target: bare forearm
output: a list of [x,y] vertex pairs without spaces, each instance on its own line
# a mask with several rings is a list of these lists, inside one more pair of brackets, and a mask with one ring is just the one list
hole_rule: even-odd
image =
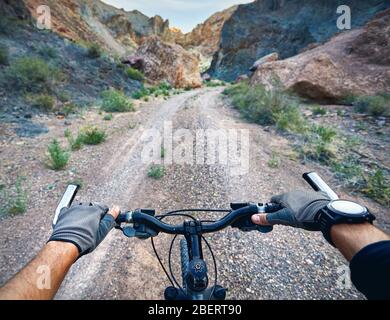
[[76,260],[79,254],[77,247],[72,244],[61,242],[49,242],[34,259],[5,285],[0,290],[0,300],[29,300],[52,299],[59,288],[64,278],[71,266]]
[[336,246],[348,261],[351,261],[354,255],[362,249],[370,244],[382,241],[390,240],[390,236],[385,233],[369,223],[363,224],[344,224],[332,226],[331,233],[332,240]]

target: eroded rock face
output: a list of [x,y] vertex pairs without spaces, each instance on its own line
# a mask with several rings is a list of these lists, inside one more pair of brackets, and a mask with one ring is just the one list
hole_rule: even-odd
[[299,0],[258,0],[254,2],[238,6],[230,18],[225,23],[223,27],[220,48],[214,57],[209,73],[213,76],[229,81],[233,80],[239,75],[246,73],[256,60],[275,51],[283,59],[296,55],[303,49],[314,43],[323,43],[340,31],[337,27],[336,21],[339,16],[336,11],[338,5],[349,5],[352,11],[352,24],[354,28],[364,25],[373,15],[389,6],[389,2],[384,0],[307,0],[303,2]]
[[8,16],[15,17],[21,19],[25,19],[23,20],[30,18],[30,13],[26,7],[23,1],[24,0],[17,0],[7,1],[4,0],[0,1],[0,15],[3,16]]
[[136,56],[143,58],[145,62],[143,70],[146,77],[152,82],[157,83],[166,80],[173,86],[177,88],[184,88],[188,87],[195,88],[200,87],[202,83],[199,67],[199,58],[188,52],[179,45],[165,42],[155,35],[150,37],[146,38],[136,52]]
[[37,18],[37,7],[41,5],[47,5],[51,8],[53,30],[63,36],[74,41],[87,41],[100,43],[104,47],[120,55],[130,51],[135,51],[138,46],[142,41],[143,37],[154,35],[165,37],[170,33],[169,22],[158,16],[150,18],[136,10],[132,11],[126,11],[106,4],[98,0],[24,0],[32,15]]
[[177,30],[173,33],[174,37],[173,40],[187,49],[196,48],[203,56],[210,59],[219,48],[221,37],[222,29],[225,23],[231,16],[237,8],[237,6],[234,6],[222,11],[214,14],[203,23],[197,25],[191,32],[184,34]]
[[291,58],[281,61],[271,62],[261,65],[254,74],[251,80],[251,85],[262,84],[271,87],[275,77],[279,78],[283,85],[304,97],[319,101],[328,100],[338,100],[348,95],[371,95],[390,91],[390,9],[376,15],[364,28],[344,32],[336,36],[325,44]]

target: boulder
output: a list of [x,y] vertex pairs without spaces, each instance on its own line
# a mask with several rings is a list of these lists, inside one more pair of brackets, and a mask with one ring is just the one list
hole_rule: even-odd
[[250,3],[239,5],[228,20],[223,25],[218,51],[214,54],[212,63],[208,73],[215,78],[232,81],[241,74],[246,73],[257,59],[273,52],[277,52],[282,60],[296,55],[303,49],[314,43],[324,43],[340,31],[335,24],[339,16],[336,10],[340,4],[350,6],[352,13],[352,28],[357,28],[362,26],[366,23],[377,13],[389,7],[388,0],[304,0],[257,0]]
[[329,42],[291,58],[285,60],[266,63],[260,66],[253,75],[250,81],[251,85],[262,84],[270,88],[275,82],[275,77],[279,79],[286,89],[290,89],[304,97],[319,101],[337,101],[348,95],[372,95],[390,91],[390,8],[377,15],[363,28],[344,32],[334,37]]
[[121,60],[122,64],[130,65],[129,66],[131,67],[138,70],[143,70],[145,66],[145,59],[139,56],[129,56]]
[[250,69],[249,71],[254,72],[262,65],[265,63],[271,62],[279,60],[279,56],[278,53],[275,52],[265,56],[256,61]]
[[207,73],[206,73],[202,75],[202,80],[207,82],[211,81],[211,76]]
[[199,69],[199,59],[194,55],[188,52],[179,45],[164,42],[158,36],[152,36],[147,38],[146,38],[138,49],[135,55],[143,58],[145,62],[143,70],[142,70],[149,81],[153,83],[159,83],[165,80],[169,82],[173,86],[177,88],[185,88],[189,87],[194,88],[201,87],[202,81]]
[[236,78],[235,83],[237,83],[248,80],[249,78],[249,76],[245,74],[243,75],[241,75]]

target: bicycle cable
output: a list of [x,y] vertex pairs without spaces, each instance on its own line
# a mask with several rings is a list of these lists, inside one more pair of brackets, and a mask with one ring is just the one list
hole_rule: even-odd
[[174,288],[176,286],[170,277],[160,257],[156,249],[154,242],[153,237],[151,237],[151,241],[152,247],[156,257],[157,258],[159,263],[168,279]]
[[211,293],[209,297],[209,299],[210,301],[213,296],[215,291],[215,289],[217,285],[218,277],[217,264],[215,256],[210,244],[209,243],[203,235],[201,236],[203,240],[206,244],[211,254],[213,260],[215,276],[214,285],[212,289]]
[[[153,237],[151,237],[151,242],[154,253],[158,261],[169,281],[174,288],[176,283],[176,285],[177,285],[184,295],[185,297],[185,293],[182,287],[178,284],[177,280],[173,275],[173,273],[170,266],[170,270],[171,274],[173,277],[174,281],[172,279],[165,267],[156,249]],[[196,220],[194,217],[186,214],[179,214],[177,210],[176,212],[169,213],[158,216],[155,217],[160,220],[160,221],[169,216],[182,216],[190,218],[194,220]],[[177,237],[177,235],[176,235],[171,243],[170,254],[171,256],[171,252],[173,245],[174,242]],[[170,259],[169,261],[169,266],[170,264]]]

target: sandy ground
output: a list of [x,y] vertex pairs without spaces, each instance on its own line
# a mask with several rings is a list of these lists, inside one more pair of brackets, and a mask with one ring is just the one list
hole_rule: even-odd
[[[71,163],[64,172],[53,172],[45,167],[43,155],[47,142],[53,137],[63,137],[64,125],[63,120],[44,118],[35,120],[49,124],[49,133],[33,139],[20,139],[7,134],[11,128],[3,126],[4,136],[0,146],[2,162],[0,177],[6,181],[15,172],[23,173],[31,184],[29,209],[26,215],[1,219],[0,285],[2,284],[34,256],[50,235],[53,211],[67,183],[79,177],[85,182],[77,200],[86,201],[90,200],[119,205],[123,208],[154,208],[159,211],[192,207],[228,208],[230,202],[238,200],[262,202],[268,201],[272,195],[301,188],[308,188],[301,176],[304,172],[316,170],[332,185],[337,185],[328,170],[314,164],[301,164],[290,157],[292,151],[287,140],[270,130],[242,121],[236,112],[227,106],[221,95],[221,88],[210,88],[190,91],[165,101],[159,100],[144,104],[134,113],[116,115],[113,122],[104,124],[108,128],[109,140],[100,146],[86,148],[73,154]],[[243,233],[230,228],[208,237],[218,260],[218,277],[220,284],[228,287],[228,299],[363,299],[362,295],[353,288],[340,288],[337,284],[343,268],[347,263],[337,251],[327,244],[320,234],[283,227],[276,227],[271,234]],[[119,231],[114,230],[94,253],[80,259],[72,268],[57,295],[56,299],[161,299],[165,288],[169,284],[153,254],[150,242],[125,238]],[[219,129],[223,130],[240,129],[248,130],[250,135],[250,157],[248,173],[237,176],[231,175],[231,164],[201,165],[196,163],[183,165],[175,164],[166,166],[166,175],[159,181],[147,177],[148,165],[142,162],[141,155],[144,144],[140,138],[147,128],[162,129],[165,121],[172,121],[174,129]],[[377,214],[383,228],[390,229],[385,209],[368,199],[349,195],[343,189],[335,188],[340,195],[366,204]],[[69,127],[73,131],[86,123],[104,123],[96,112],[90,111],[81,119],[74,119]],[[166,263],[171,236],[161,235],[156,240],[156,246]],[[281,156],[281,166],[271,169],[267,163],[275,150]],[[178,272],[177,247],[174,252],[175,268]]]

